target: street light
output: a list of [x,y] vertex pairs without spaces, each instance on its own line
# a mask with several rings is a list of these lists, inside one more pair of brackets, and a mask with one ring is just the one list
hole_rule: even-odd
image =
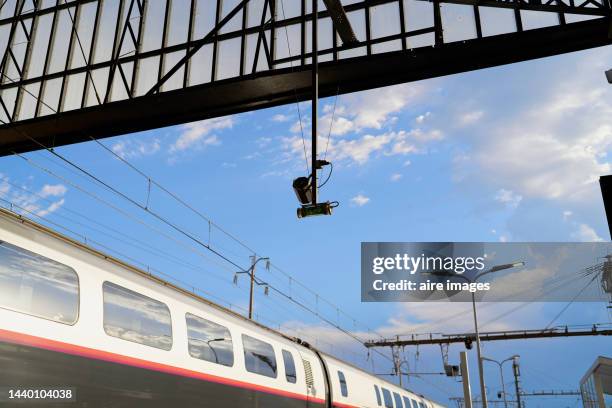
[[[481,347],[477,319],[475,296],[475,292],[471,292],[473,310],[475,333],[477,348],[477,352],[479,375],[480,384],[482,399],[482,408],[488,408],[486,393],[486,389],[484,377],[482,356],[481,355]],[[511,263],[498,265],[492,267],[488,270],[481,273],[472,279],[460,274],[444,272],[431,273],[438,276],[445,276],[458,277],[463,279],[470,283],[474,283],[480,278],[485,275],[503,270],[524,266],[526,262],[520,261]]]
[[514,355],[510,357],[505,359],[500,362],[496,360],[490,358],[484,357],[482,357],[482,360],[489,361],[495,363],[499,366],[500,372],[501,381],[504,404],[504,408],[508,408],[505,386],[503,374],[503,365],[504,363],[509,361],[513,361],[514,359],[519,357],[518,355]]

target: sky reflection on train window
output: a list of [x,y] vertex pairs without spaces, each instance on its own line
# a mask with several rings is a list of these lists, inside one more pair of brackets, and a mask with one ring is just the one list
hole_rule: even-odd
[[165,350],[170,350],[172,346],[172,330],[170,312],[167,306],[163,303],[110,282],[104,282],[103,286],[104,298],[104,330],[108,335],[130,341]]
[[78,276],[72,268],[13,245],[0,241],[0,307],[28,314],[66,324],[73,324],[77,321],[79,308],[79,287]]
[[269,344],[260,340],[254,338],[247,335],[242,335],[243,346],[244,348],[245,364],[247,371],[274,378],[277,376],[277,365],[273,347]]
[[228,329],[223,326],[191,314],[187,312],[186,317],[188,336],[189,353],[192,357],[211,362],[228,366],[233,366],[234,361],[233,346],[231,335]]

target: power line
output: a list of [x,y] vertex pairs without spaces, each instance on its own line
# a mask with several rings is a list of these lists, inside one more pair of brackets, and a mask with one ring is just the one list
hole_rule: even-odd
[[[82,214],[63,205],[59,210],[70,213],[122,237],[118,237],[106,232],[83,223],[59,214],[54,214],[57,216],[75,224],[79,225],[111,238],[124,244],[136,248],[149,254],[185,267],[194,271],[203,272],[210,274],[215,278],[221,280],[226,283],[231,283],[230,280],[221,277],[211,270],[205,270],[171,254],[162,249],[153,246],[137,238],[124,233],[113,228],[98,222],[93,219]],[[17,185],[11,182],[9,178],[0,176],[0,179],[12,187],[17,188],[33,197],[36,197],[36,200],[41,200],[48,203],[53,204],[53,201],[46,198],[22,186]]]
[[564,308],[562,308],[560,312],[556,315],[555,316],[546,327],[547,330],[569,307],[587,288],[588,287],[593,283],[598,276],[596,275],[574,296],[567,304],[566,304]]
[[[256,251],[237,238],[226,231],[213,222],[210,218],[206,216],[183,200],[174,193],[167,189],[153,178],[119,155],[100,141],[92,137],[91,139],[104,149],[106,151],[138,173],[140,175],[148,180],[149,184],[153,184],[165,192],[171,197],[209,223],[253,254],[257,252]],[[286,272],[274,264],[274,268],[292,280],[290,282],[295,282],[301,286],[301,287],[314,295],[319,299],[324,301],[336,309],[341,310],[338,306],[330,302],[308,287],[296,279],[290,274]],[[343,314],[352,320],[355,321],[357,320],[342,310]],[[139,205],[141,209],[148,211],[148,206]],[[366,325],[365,327],[370,330]]]
[[[49,148],[40,142],[16,129],[13,129],[17,132],[24,135],[36,144],[76,170],[94,180],[108,189],[156,218],[178,232],[222,258],[227,262],[242,270],[238,265],[222,254],[203,242],[163,217],[149,209],[147,204],[143,205],[110,185],[56,152],[53,148]],[[127,165],[139,174],[147,179],[149,185],[152,183],[168,194],[178,202],[208,222],[209,226],[213,226],[254,254],[255,251],[220,227],[207,217],[166,188],[125,159],[94,138],[91,139],[96,142],[107,151]],[[53,112],[57,113],[55,109],[47,104],[35,94],[30,95],[42,103]],[[321,298],[315,291],[309,290],[317,295],[317,299]],[[21,84],[20,88],[29,93]],[[341,310],[337,305],[333,305],[339,311]],[[24,158],[23,156],[13,152],[20,157]],[[284,14],[284,6],[281,6]],[[74,33],[77,37],[79,33]],[[345,316],[350,316],[344,312]],[[350,318],[354,321],[357,319]],[[305,285],[300,285],[305,288]],[[287,38],[288,34],[286,30]]]
[[81,238],[84,243],[88,245],[94,244],[102,248],[106,251],[112,252],[125,259],[145,267],[150,274],[150,271],[155,271],[173,280],[181,283],[188,288],[196,289],[207,296],[221,301],[231,306],[240,308],[240,306],[234,304],[212,293],[199,288],[194,287],[193,285],[180,280],[156,269],[148,266],[133,258],[127,255],[109,247],[97,241],[89,239],[87,236],[83,235],[49,219],[8,200],[0,197],[0,201],[4,202],[10,205],[11,208],[15,207],[28,214],[41,219],[57,228],[59,228]]
[[[71,166],[87,175],[100,184],[129,202],[163,222],[170,226],[178,232],[217,255],[230,264],[241,270],[246,270],[237,264],[217,251],[211,248],[175,225],[140,204],[133,199],[109,185],[91,173],[56,152],[52,149],[44,148],[49,152]],[[304,310],[312,314],[331,326],[335,328],[359,343],[363,345],[363,340],[326,317],[315,311],[303,303],[296,300],[279,289],[271,285],[266,285],[277,294],[295,304]],[[65,182],[119,211],[127,215],[124,211],[113,205],[88,192],[70,181],[41,166],[34,164],[33,161],[18,153],[13,153],[27,162],[52,175],[59,178]],[[390,360],[389,357],[377,351],[382,356]],[[144,222],[140,221],[141,225]]]
[[[236,263],[221,253],[199,239],[150,209],[147,202],[144,206],[126,194],[120,191],[82,167],[78,165],[32,137],[23,133],[17,129],[13,129],[17,132],[22,134],[57,158],[90,178],[110,191],[137,207],[146,212],[178,233],[184,236],[240,270],[245,270]],[[362,341],[355,337],[348,331],[344,329],[319,313],[296,301],[290,296],[275,288],[274,290],[291,301],[302,306],[320,319],[328,323],[362,343]],[[212,225],[211,220],[164,187],[155,181],[156,186],[157,186],[183,205],[206,220]],[[150,177],[123,158],[95,139],[92,139],[104,148],[147,179],[149,183],[155,182]],[[219,228],[222,231],[249,250],[251,249],[236,238]],[[32,95],[35,99],[39,100],[53,112],[57,111],[36,96]],[[13,151],[14,154],[31,163],[26,157]],[[336,306],[336,310],[339,312],[340,308]],[[48,169],[44,170],[49,173]],[[25,90],[23,86],[19,86]]]

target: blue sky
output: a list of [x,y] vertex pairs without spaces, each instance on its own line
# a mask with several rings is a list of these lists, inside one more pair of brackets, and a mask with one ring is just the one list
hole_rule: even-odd
[[[367,328],[387,336],[413,332],[459,332],[472,330],[468,304],[360,304],[359,255],[361,241],[593,241],[609,239],[597,178],[611,173],[612,129],[612,90],[602,74],[612,59],[611,49],[605,48],[343,96],[337,99],[327,157],[335,163],[332,179],[320,192],[323,199],[341,202],[333,216],[298,220],[291,179],[307,174],[296,104],[103,140],[104,144],[199,210],[283,270],[258,268],[259,276],[362,338],[376,337]],[[67,232],[106,250],[113,249],[132,262],[147,265],[206,291],[215,300],[227,300],[240,312],[247,304],[246,278],[241,275],[237,286],[232,283],[235,269],[43,151],[25,155],[35,166],[15,156],[0,160],[0,194],[32,214],[71,229]],[[148,181],[93,142],[60,148],[56,150],[151,208],[242,265],[247,265],[250,252],[214,227],[210,235],[207,220],[183,208],[155,187],[148,196]],[[584,338],[485,344],[484,355],[501,360],[516,352],[522,356],[524,389],[577,389],[580,378],[598,355],[610,354],[610,339]],[[258,320],[307,338],[315,338],[318,346],[361,365],[388,373],[387,360],[375,355],[366,361],[366,351],[350,338],[272,292],[268,297],[258,288],[256,306]],[[565,303],[506,304],[481,304],[480,318],[485,330],[545,327]],[[462,394],[459,383],[437,375],[411,379],[408,386],[441,401]],[[554,324],[608,323],[610,318],[601,303],[573,304]],[[415,349],[405,350],[412,371],[441,371],[440,349],[421,347],[417,363]],[[320,145],[324,154],[335,98],[322,100]],[[530,399],[529,406],[575,406],[576,399],[561,400]],[[499,388],[497,367],[486,367],[492,397]],[[302,104],[303,128],[308,140],[309,104]],[[457,364],[460,346],[450,348],[450,361]],[[128,217],[100,201],[111,202]],[[55,177],[35,167],[43,167],[61,177]],[[471,385],[477,393],[476,371]],[[474,352],[470,353],[472,368],[476,366]],[[319,294],[308,291],[298,281]]]

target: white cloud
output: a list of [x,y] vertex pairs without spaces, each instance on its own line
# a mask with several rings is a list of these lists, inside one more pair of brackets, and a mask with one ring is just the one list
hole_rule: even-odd
[[272,121],[281,123],[284,122],[291,120],[291,116],[282,114],[276,114],[272,117]]
[[302,133],[302,132],[306,133],[309,128],[308,118],[302,116],[301,123],[300,125],[300,120],[294,122],[292,126],[290,128],[290,132],[293,133]]
[[[405,84],[375,89],[343,96],[339,100],[334,111],[333,105],[326,105],[323,110],[324,114],[320,119],[320,134],[327,135],[330,131],[330,124],[333,118],[331,129],[331,136],[342,136],[352,132],[357,133],[369,129],[379,130],[388,125],[396,124],[398,118],[394,114],[398,113],[411,102],[415,102],[424,94],[425,88],[422,84]],[[291,131],[295,133],[299,132],[299,121],[292,126]],[[429,116],[429,112],[424,115]]]
[[515,208],[519,205],[523,198],[522,196],[517,194],[510,190],[502,189],[498,190],[495,196],[495,200],[511,208]]
[[563,71],[572,71],[572,76],[560,72],[556,77],[549,77],[539,81],[537,90],[530,89],[528,94],[536,97],[527,99],[514,111],[508,112],[503,110],[494,118],[489,111],[487,126],[475,127],[468,136],[472,142],[471,161],[459,164],[472,167],[474,177],[497,186],[501,185],[526,198],[538,198],[568,202],[593,202],[598,192],[597,181],[600,175],[612,173],[612,165],[607,157],[612,149],[612,126],[608,119],[612,114],[612,100],[605,95],[608,91],[601,83],[601,75],[593,75],[593,71],[600,72],[598,67],[607,65],[609,52],[604,54],[600,52],[593,57],[585,57]]
[[175,142],[175,143],[170,146],[170,153],[174,153],[179,151],[183,151],[190,148],[200,148],[213,145],[217,145],[221,143],[217,135],[210,134],[215,131],[232,128],[234,124],[234,119],[230,116],[226,117],[216,118],[182,125],[180,128],[182,132]]
[[334,157],[337,160],[349,159],[359,164],[363,164],[369,160],[371,154],[383,150],[395,138],[395,134],[385,134],[380,136],[366,135],[358,139],[350,140],[341,140],[330,147],[330,156]]
[[[475,157],[484,173],[507,184],[521,195],[540,198],[555,199],[578,199],[584,196],[585,192],[594,184],[600,175],[609,173],[611,169],[610,163],[602,163],[596,155],[585,148],[578,137],[573,141],[565,141],[552,134],[533,133],[527,129],[513,131],[509,129],[510,135],[496,135],[491,142],[479,147]],[[612,132],[609,137],[612,141]]]
[[409,160],[406,160],[403,164],[404,167],[407,167],[411,165],[413,163]]
[[573,238],[583,242],[599,242],[604,241],[596,232],[593,228],[585,224],[579,224],[577,229],[572,235]]
[[483,117],[484,113],[483,111],[470,111],[472,112],[467,112],[462,114],[458,117],[458,121],[459,125],[464,126],[466,126],[474,124],[478,122]]
[[431,112],[427,112],[424,114],[420,115],[415,118],[415,122],[418,124],[422,124],[427,118],[431,116]]
[[5,177],[4,174],[0,173],[0,197],[2,197],[6,196],[9,192],[11,188],[8,181],[8,177]]
[[397,182],[398,181],[402,178],[402,174],[398,173],[395,173],[390,176],[390,180],[393,182]]
[[564,210],[562,214],[564,222],[565,221],[567,221],[573,214],[573,212],[569,210]]
[[61,199],[52,203],[48,206],[45,208],[39,210],[35,212],[38,216],[43,217],[47,216],[47,215],[56,211],[63,206],[65,202],[64,198]]
[[[60,209],[65,203],[64,197],[68,190],[66,186],[62,184],[54,184],[56,185],[46,184],[40,188],[37,193],[29,193],[24,190],[32,191],[34,190],[23,186],[24,191],[17,189],[11,189],[8,178],[4,176],[0,172],[0,196],[15,205],[14,210],[18,212],[22,212],[27,216],[33,214],[40,217],[44,217]],[[57,198],[53,202],[51,198]]]
[[[419,129],[414,129],[408,132],[404,131],[391,131],[376,135],[368,134],[350,138],[332,138],[328,143],[328,139],[319,136],[319,146],[327,147],[327,157],[335,162],[344,162],[348,165],[354,164],[362,165],[368,162],[372,156],[377,154],[387,156],[415,154],[424,152],[422,146],[432,140],[439,140],[443,134],[438,130],[423,131]],[[304,142],[300,136],[282,138],[283,147],[291,157],[303,159],[305,142],[307,152],[310,148],[310,140]],[[409,161],[404,164],[409,166]]]
[[410,102],[416,101],[419,97],[423,95],[425,88],[422,84],[405,84],[401,85],[376,89],[349,95],[343,98],[344,105],[346,106],[346,111],[350,112],[355,124],[355,129],[362,129],[366,128],[375,129],[381,129],[389,118],[391,114],[399,112]]
[[111,148],[113,152],[124,159],[135,158],[152,155],[156,153],[160,150],[161,146],[159,139],[154,139],[150,141],[134,140],[130,140],[122,139],[122,140],[114,144]]
[[256,140],[256,144],[261,148],[268,146],[272,141],[272,138],[268,137],[261,137]]
[[41,189],[39,193],[39,195],[40,195],[45,198],[51,196],[56,196],[54,197],[63,196],[67,191],[67,187],[61,184],[53,185],[45,184]]
[[358,194],[358,195],[354,197],[350,200],[352,204],[356,206],[361,207],[365,205],[370,202],[370,198],[365,196],[361,194]]

